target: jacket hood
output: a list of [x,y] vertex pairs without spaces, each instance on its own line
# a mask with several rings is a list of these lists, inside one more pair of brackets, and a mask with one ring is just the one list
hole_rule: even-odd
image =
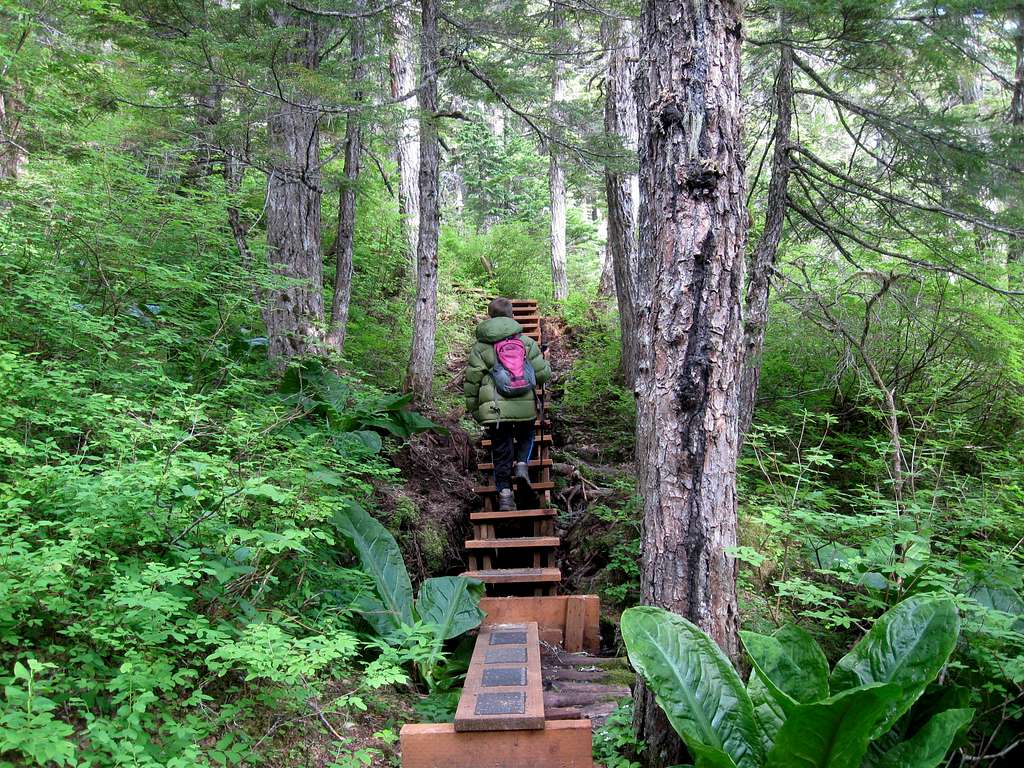
[[518,322],[511,318],[505,317],[494,317],[484,321],[477,326],[475,334],[478,341],[485,343],[491,344],[522,332],[522,327]]

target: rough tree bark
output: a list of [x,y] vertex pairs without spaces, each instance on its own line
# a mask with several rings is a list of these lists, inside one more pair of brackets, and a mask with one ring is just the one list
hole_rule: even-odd
[[[254,258],[248,243],[248,234],[249,228],[243,219],[241,210],[238,205],[238,199],[249,163],[249,144],[247,127],[244,145],[240,146],[232,143],[225,147],[223,174],[227,196],[227,221],[238,249],[241,263],[247,273],[251,273],[254,266]],[[262,304],[261,290],[257,287],[254,292],[258,304]]]
[[[764,227],[752,253],[745,297],[743,336],[743,367],[740,388],[739,435],[741,442],[752,422],[760,380],[761,361],[768,318],[771,279],[784,226],[790,168],[789,147],[792,123],[793,79],[793,52],[790,45],[782,42],[774,92],[775,122],[772,139],[774,143],[766,205]],[[789,35],[788,24],[779,23],[779,38],[784,41]]]
[[217,149],[215,132],[223,117],[223,103],[224,85],[215,76],[207,85],[195,94],[196,101],[194,138],[196,145],[195,152],[183,174],[182,182],[185,187],[203,183],[206,178],[214,173],[214,163]]
[[1010,123],[1017,126],[1024,125],[1024,2],[1016,7],[1016,27],[1015,44],[1016,58],[1014,84],[1009,114]]
[[[1010,124],[1024,130],[1024,2],[1016,7],[1016,26],[1015,47],[1016,57],[1014,87],[1008,117]],[[1024,278],[1020,271],[1024,262],[1024,237],[1012,237],[1008,244],[1007,257],[1008,287],[1018,289],[1024,284]],[[1018,164],[1018,170],[1024,170],[1024,160]],[[1019,145],[1024,143],[1018,132]],[[1024,151],[1017,155],[1024,158]]]
[[[403,229],[408,245],[410,272],[414,277],[416,270],[420,211],[419,202],[419,123],[416,116],[416,100],[409,98],[398,103],[398,107],[402,114],[397,127],[396,153],[399,171],[399,200],[400,212],[403,218]],[[414,61],[416,46],[409,5],[403,3],[395,7],[393,18],[395,41],[389,59],[392,97],[396,98],[413,92],[416,87],[416,75]]]
[[23,105],[20,99],[21,89],[16,83],[6,91],[0,90],[0,180],[17,180],[25,161],[26,155],[21,143],[21,117],[23,110]]
[[604,299],[609,299],[615,295],[616,289],[614,270],[613,258],[611,254],[611,243],[606,240],[606,245],[600,257],[599,268],[599,280],[597,290],[598,297]]
[[612,270],[619,314],[621,342],[621,371],[629,387],[633,387],[636,377],[638,344],[636,330],[637,279],[637,235],[638,177],[634,168],[638,143],[637,108],[632,82],[635,74],[638,53],[636,35],[632,22],[608,17],[601,22],[604,43],[608,51],[605,90],[604,126],[607,133],[620,139],[628,156],[621,164],[605,166],[605,188],[608,214],[607,235],[607,248]]
[[[315,97],[291,84],[285,76],[279,84],[285,97],[275,103],[267,123],[270,170],[266,198],[266,218],[268,262],[278,281],[266,292],[263,312],[268,334],[268,354],[283,363],[290,357],[317,351],[323,338],[324,310],[321,247],[321,185],[319,125],[320,114]],[[277,63],[278,71],[285,72],[290,69],[314,70],[318,67],[322,37],[321,30],[316,20],[307,15],[297,16],[285,11],[271,11],[275,26],[289,28],[294,35]]]
[[[339,194],[339,206],[336,235],[332,248],[336,266],[332,297],[330,320],[327,343],[340,354],[344,351],[352,287],[354,231],[356,210],[356,187],[360,173],[362,132],[359,113],[352,111],[346,119],[344,178]],[[364,57],[365,51],[363,21],[355,20],[350,31],[351,57],[354,65],[353,77],[357,86],[353,96],[356,103],[362,100],[361,84],[365,78],[366,72]]]
[[436,125],[437,113],[439,46],[437,23],[438,17],[438,0],[421,0],[421,80],[419,88],[420,132],[419,206],[420,218],[417,248],[417,288],[413,314],[413,333],[407,387],[419,403],[428,402],[432,396],[436,325],[437,273],[437,253],[440,213],[438,196],[440,151]]
[[[742,357],[741,300],[747,227],[740,85],[741,3],[728,0],[645,0],[640,31],[640,266],[650,283],[651,305],[638,382],[637,455],[639,490],[644,501],[641,566],[642,600],[681,614],[709,633],[731,659],[738,658],[736,582],[736,561],[726,550],[736,544],[736,462],[738,450],[738,399]],[[659,768],[684,762],[684,749],[645,685],[637,689],[636,726],[647,743],[646,761]]]
[[[565,173],[560,154],[561,148],[556,140],[548,140],[549,166],[551,268],[554,298],[560,301],[568,296],[568,285],[566,261],[566,196]],[[550,114],[552,124],[551,131],[553,138],[561,134],[560,126],[564,118],[561,105],[565,95],[565,60],[560,54],[565,46],[558,40],[555,47],[556,56],[553,63]],[[564,15],[560,5],[552,2],[552,25],[557,35],[561,34],[565,27]]]

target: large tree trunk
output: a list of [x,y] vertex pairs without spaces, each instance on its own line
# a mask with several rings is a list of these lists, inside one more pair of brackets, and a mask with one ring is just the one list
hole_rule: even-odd
[[[1024,145],[1024,138],[1019,133],[1024,130],[1024,3],[1017,6],[1015,43],[1016,57],[1014,87],[1008,116],[1010,124],[1018,128],[1017,145]],[[1008,287],[1019,290],[1024,282],[1024,276],[1020,273],[1024,263],[1024,237],[1014,236],[1009,239],[1007,255]],[[1017,164],[1017,170],[1024,170],[1024,159]],[[1024,151],[1018,153],[1018,157],[1024,157]]]
[[[283,362],[290,357],[317,351],[323,336],[324,312],[321,249],[321,176],[319,152],[319,112],[315,97],[283,79],[281,85],[286,98],[273,104],[274,112],[268,116],[268,146],[270,167],[266,200],[266,223],[269,266],[279,281],[265,294],[264,315],[269,340],[268,354]],[[276,26],[292,28],[295,36],[278,63],[280,69],[298,68],[312,70],[318,66],[321,38],[319,26],[313,18],[274,11],[272,17]]]
[[222,120],[223,112],[222,108],[224,89],[223,83],[214,75],[208,84],[195,95],[196,101],[194,141],[196,145],[195,153],[190,160],[183,174],[182,183],[186,188],[203,183],[206,178],[214,173],[214,164],[216,153],[216,129]]
[[436,124],[438,81],[439,46],[437,25],[438,13],[438,0],[421,0],[421,82],[419,92],[420,119],[419,228],[417,251],[417,287],[413,316],[412,344],[408,376],[408,388],[419,402],[428,402],[432,396],[436,325],[437,273],[438,266],[437,253],[440,213],[438,196],[440,151]]
[[[243,221],[242,212],[238,205],[238,200],[249,163],[248,132],[247,127],[245,145],[241,147],[231,142],[225,149],[223,173],[227,198],[227,220],[238,250],[241,263],[247,273],[251,274],[254,264],[253,254],[248,244],[248,225]],[[262,304],[261,291],[257,288],[254,293],[258,304]]]
[[605,299],[609,299],[616,293],[616,284],[615,280],[613,258],[611,252],[611,245],[606,236],[606,244],[600,257],[599,270],[599,280],[597,290],[598,297]]
[[[754,248],[746,290],[743,335],[743,368],[740,387],[740,406],[739,433],[741,442],[752,422],[760,380],[761,361],[768,318],[771,278],[783,229],[787,204],[787,190],[790,171],[789,145],[792,121],[793,75],[793,51],[789,44],[783,43],[780,49],[780,57],[774,92],[775,122],[772,139],[774,144],[763,231]],[[787,24],[779,24],[779,38],[785,40],[789,33]]]
[[1014,84],[1009,114],[1010,123],[1018,127],[1024,125],[1024,3],[1017,5],[1015,45],[1016,57]]
[[25,161],[26,155],[21,142],[21,117],[23,110],[23,105],[20,96],[22,92],[21,88],[15,83],[5,91],[0,89],[0,180],[17,180]]
[[[332,299],[328,342],[340,355],[344,350],[352,287],[354,232],[356,208],[356,188],[360,172],[361,160],[361,130],[360,115],[354,109],[346,119],[344,178],[339,194],[339,206],[336,235],[332,248],[336,265]],[[354,64],[353,74],[357,87],[353,100],[358,104],[362,99],[361,84],[366,75],[364,57],[365,49],[363,23],[357,19],[351,29],[351,57]]]
[[[560,127],[564,119],[561,103],[565,96],[565,60],[560,54],[564,47],[560,39],[556,45],[552,76],[552,97],[550,109],[552,139],[548,140],[549,162],[550,225],[551,267],[554,298],[560,301],[568,296],[568,285],[566,261],[566,194],[565,171],[562,165],[561,152],[562,148],[555,138],[561,135]],[[556,34],[561,34],[565,26],[563,12],[560,5],[552,3],[552,24]]]
[[[676,612],[703,628],[733,660],[739,656],[735,560],[726,550],[736,545],[736,462],[738,450],[738,400],[742,350],[741,304],[747,219],[745,205],[740,84],[741,4],[727,0],[645,1],[641,27],[640,160],[640,265],[651,285],[649,342],[643,345],[638,388],[637,455],[639,490],[644,501],[641,566],[642,601]],[[646,761],[659,768],[684,762],[684,749],[646,686],[638,686],[636,715],[639,732],[647,742]]]
[[637,107],[632,84],[638,52],[635,32],[632,22],[608,18],[602,22],[602,32],[607,52],[604,124],[607,133],[620,139],[627,156],[622,162],[605,167],[605,187],[608,213],[607,249],[612,268],[620,322],[622,375],[631,388],[636,378],[638,344],[636,326],[637,280],[637,232],[638,178],[634,168],[638,144]]
[[[396,148],[399,173],[399,204],[403,222],[403,230],[408,246],[410,271],[415,277],[417,257],[420,213],[419,192],[420,149],[419,142],[419,123],[416,116],[416,99],[408,98],[397,105],[402,114],[397,127],[397,144]],[[395,42],[389,61],[391,80],[392,98],[398,98],[413,92],[416,87],[416,75],[414,63],[416,44],[409,6],[403,3],[395,7],[393,19]]]

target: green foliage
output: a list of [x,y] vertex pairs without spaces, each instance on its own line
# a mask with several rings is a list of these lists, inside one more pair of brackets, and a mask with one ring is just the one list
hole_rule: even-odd
[[959,621],[952,600],[924,594],[906,599],[884,614],[828,676],[823,654],[809,635],[792,627],[769,636],[745,632],[742,639],[755,665],[746,687],[713,640],[685,619],[662,609],[647,607],[630,608],[622,615],[622,631],[631,662],[655,693],[658,702],[700,766],[804,766],[808,768],[857,768],[873,746],[868,765],[884,765],[911,755],[914,765],[931,768],[941,763],[956,733],[974,717],[971,709],[951,708],[931,714],[928,722],[910,734],[911,709],[947,662],[959,635]]
[[[1018,447],[1013,443],[988,451],[965,450],[964,446],[990,441],[965,419],[918,421],[922,429],[915,437],[915,483],[898,505],[888,494],[868,485],[866,479],[886,476],[886,442],[864,433],[865,425],[839,427],[831,414],[789,413],[777,406],[747,439],[748,457],[742,462],[742,545],[735,554],[749,566],[740,572],[752,599],[750,608],[774,624],[794,615],[811,624],[833,659],[841,655],[851,638],[850,629],[907,596],[929,591],[954,595],[962,616],[962,638],[948,677],[971,692],[970,703],[983,713],[1015,694],[1024,679],[1020,559],[1014,550],[1019,506]],[[979,733],[990,733],[998,724],[978,719],[972,726]],[[1005,712],[1010,721],[1020,718],[1020,710],[1012,706]]]
[[412,394],[386,395],[381,393],[371,398],[366,397],[367,387],[355,390],[341,377],[316,360],[308,360],[292,366],[286,372],[282,382],[285,403],[308,414],[316,414],[324,419],[329,430],[342,445],[354,441],[363,445],[372,453],[379,453],[382,447],[380,432],[403,439],[429,430],[447,431],[407,407],[411,402]]
[[374,583],[375,595],[362,595],[360,602],[362,614],[384,640],[402,637],[402,647],[410,649],[421,675],[431,690],[438,686],[437,671],[444,662],[442,648],[444,643],[478,626],[485,616],[478,606],[484,594],[483,582],[462,577],[436,577],[425,580],[414,603],[412,596],[412,586],[399,548],[390,532],[357,504],[349,503],[335,513],[332,521],[358,556],[363,567]]
[[832,691],[841,691],[877,683],[891,683],[899,686],[900,694],[889,696],[890,705],[877,729],[876,736],[886,732],[910,707],[920,696],[931,680],[935,679],[951,654],[959,636],[960,622],[954,603],[947,599],[908,598],[884,614],[858,644],[835,665],[829,683]]
[[[0,417],[0,660],[7,671],[0,741],[3,759],[23,763],[162,766],[239,765],[273,757],[280,746],[260,728],[267,713],[305,713],[331,680],[347,678],[348,695],[332,700],[339,713],[357,713],[371,705],[378,689],[407,683],[408,652],[379,649],[362,635],[355,614],[368,587],[365,573],[352,569],[329,521],[338,505],[367,498],[375,484],[392,482],[397,474],[381,450],[432,424],[406,409],[403,398],[310,364],[280,380],[267,364],[251,289],[258,276],[243,271],[224,232],[224,200],[216,195],[177,195],[140,160],[103,145],[100,132],[97,147],[83,146],[76,161],[39,155],[10,194],[0,224],[0,383],[6,398]],[[300,371],[313,372],[303,389],[292,386]]]
[[595,731],[593,737],[593,755],[595,762],[608,768],[641,768],[641,763],[623,755],[637,756],[642,754],[645,745],[638,740],[633,725],[633,704],[630,699],[620,703],[608,717],[602,726]]
[[510,221],[497,223],[482,232],[476,233],[448,229],[444,231],[441,244],[444,257],[450,261],[455,279],[461,282],[480,287],[490,294],[508,296],[529,296],[542,301],[550,299],[551,291],[550,270],[550,255],[546,229],[541,229],[537,221]]
[[43,663],[29,656],[24,664],[15,661],[12,676],[4,681],[4,712],[0,719],[0,752],[18,752],[36,765],[74,765],[75,746],[69,739],[74,730],[71,726],[54,716],[53,712],[58,706],[57,702],[45,695],[50,689],[46,683],[45,672],[57,665],[50,663]]
[[588,539],[587,544],[605,553],[607,557],[607,564],[601,571],[598,584],[602,597],[613,604],[623,607],[637,603],[640,595],[640,522],[642,511],[639,497],[634,497],[626,503],[615,507],[595,504],[588,512],[607,527],[606,531]]
[[700,764],[716,765],[720,755],[726,755],[730,763],[742,767],[763,765],[762,745],[757,736],[752,704],[730,662],[712,639],[681,617],[654,607],[629,608],[622,614],[621,629],[631,663],[654,692],[658,703]]
[[563,309],[564,316],[578,334],[577,345],[580,354],[574,362],[570,375],[562,382],[563,394],[559,405],[563,417],[578,423],[585,433],[591,433],[611,456],[628,455],[634,444],[635,396],[623,384],[620,363],[619,329],[617,315],[574,293]]

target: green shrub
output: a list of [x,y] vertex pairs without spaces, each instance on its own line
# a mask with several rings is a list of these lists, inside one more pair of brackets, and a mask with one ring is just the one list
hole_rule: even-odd
[[653,607],[630,608],[622,615],[622,631],[632,665],[643,675],[675,730],[684,740],[698,767],[817,766],[824,768],[857,768],[862,765],[914,768],[933,768],[942,762],[953,741],[972,719],[974,709],[952,707],[933,709],[929,701],[916,711],[912,709],[946,664],[959,636],[959,618],[952,600],[924,595],[909,598],[882,615],[869,631],[831,671],[820,648],[807,633],[791,625],[771,636],[743,632],[744,644],[755,668],[746,686],[713,640],[681,616]]

